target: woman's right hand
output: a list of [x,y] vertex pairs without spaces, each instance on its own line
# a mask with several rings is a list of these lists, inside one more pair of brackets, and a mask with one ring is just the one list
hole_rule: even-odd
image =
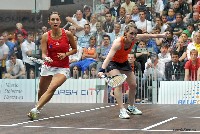
[[101,77],[105,74],[103,72],[99,72],[98,75],[99,78],[103,78]]
[[45,56],[44,61],[50,63],[54,61],[50,58],[50,57],[46,57]]

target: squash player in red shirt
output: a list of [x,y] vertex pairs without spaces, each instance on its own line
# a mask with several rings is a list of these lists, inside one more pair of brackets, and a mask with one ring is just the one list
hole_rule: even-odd
[[128,77],[127,78],[126,80],[130,88],[129,91],[129,97],[128,102],[129,100],[129,105],[127,109],[124,108],[122,96],[122,86],[119,86],[115,88],[114,93],[116,99],[120,110],[119,118],[124,119],[128,119],[131,117],[127,114],[141,115],[142,113],[138,108],[134,106],[135,95],[136,83],[136,79],[134,74],[128,61],[128,55],[131,51],[135,43],[138,39],[157,38],[161,38],[165,37],[165,34],[138,34],[137,36],[137,29],[133,22],[131,22],[125,27],[124,36],[118,38],[114,40],[113,44],[106,58],[103,63],[101,68],[99,70],[98,76],[100,77],[106,72],[108,72],[110,76],[114,76],[120,74],[124,74]]
[[[48,22],[51,27],[51,30],[47,32],[42,35],[41,45],[42,53],[42,57],[45,62],[45,64],[46,65],[42,67],[41,72],[41,76],[39,85],[38,100],[37,104],[36,104],[35,108],[32,109],[28,115],[31,119],[37,119],[37,118],[39,111],[52,97],[57,88],[61,86],[66,80],[69,74],[69,55],[75,54],[77,51],[77,47],[73,37],[72,33],[61,28],[60,27],[61,22],[59,13],[57,12],[51,12],[48,19]],[[69,51],[70,45],[72,49]]]

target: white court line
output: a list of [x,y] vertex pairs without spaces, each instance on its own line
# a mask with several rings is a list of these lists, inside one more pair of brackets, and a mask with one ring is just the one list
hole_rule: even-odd
[[42,128],[46,126],[24,126],[22,127],[33,128]]
[[109,106],[101,107],[97,108],[93,108],[89,110],[82,110],[78,112],[72,113],[67,114],[57,115],[53,117],[43,118],[31,121],[23,122],[18,123],[10,125],[0,125],[0,127],[3,126],[1,127],[5,126],[3,127],[8,126],[15,126],[31,123],[41,121],[52,119],[57,118],[63,117],[76,114],[80,114],[81,113],[93,111],[102,109],[103,108],[107,108],[112,107],[117,105],[111,105]]
[[144,131],[152,128],[163,124],[172,120],[176,119],[178,117],[174,117],[170,118],[161,122],[155,124],[148,127],[142,129],[143,131],[144,129]]
[[191,118],[200,118],[200,117],[188,117]]
[[17,124],[14,124],[10,125],[0,125],[0,127],[10,127],[17,126]]

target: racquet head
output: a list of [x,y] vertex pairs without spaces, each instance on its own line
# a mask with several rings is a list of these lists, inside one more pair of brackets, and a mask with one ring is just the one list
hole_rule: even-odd
[[114,88],[123,84],[127,77],[125,74],[118,74],[120,75],[116,75],[111,77],[107,77],[107,82],[109,86]]

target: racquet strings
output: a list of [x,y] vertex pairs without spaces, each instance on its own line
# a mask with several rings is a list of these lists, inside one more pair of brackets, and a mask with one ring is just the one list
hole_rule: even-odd
[[114,76],[109,82],[110,86],[112,87],[116,87],[122,84],[123,84],[123,83],[126,79],[127,78],[122,75],[116,75],[118,76]]

